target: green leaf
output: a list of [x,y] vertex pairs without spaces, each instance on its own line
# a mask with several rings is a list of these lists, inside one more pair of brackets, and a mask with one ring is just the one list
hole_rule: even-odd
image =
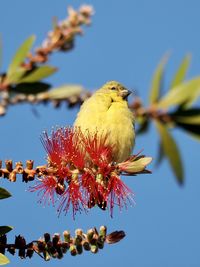
[[11,197],[11,194],[5,189],[0,187],[0,199],[3,199]]
[[46,66],[41,66],[37,68],[21,79],[20,80],[19,82],[22,83],[30,83],[37,82],[51,75],[57,71],[57,68],[51,66],[45,65]]
[[177,146],[172,136],[169,132],[167,126],[157,121],[156,120],[155,124],[158,131],[160,135],[161,140],[161,144],[165,155],[168,159],[174,173],[179,184],[183,184],[184,180],[183,168],[180,154]]
[[177,122],[176,125],[189,133],[193,137],[199,141],[200,141],[200,124],[192,124]]
[[66,99],[75,96],[79,96],[83,90],[83,87],[79,85],[63,85],[63,86],[56,88],[53,89],[48,92],[48,98],[54,100],[52,99],[57,100]]
[[185,56],[180,65],[176,73],[175,74],[174,78],[172,80],[170,88],[173,89],[178,85],[182,83],[184,80],[186,76],[187,72],[188,69],[191,61],[191,54],[190,56],[189,54]]
[[175,112],[170,114],[171,118],[177,123],[192,124],[200,125],[200,108],[193,108],[191,109],[184,110],[179,109],[179,110]]
[[177,86],[172,90],[171,90],[161,99],[157,105],[158,108],[168,108],[175,105],[187,104],[188,101],[191,101],[191,98],[195,97],[196,98],[197,97],[197,93],[200,94],[200,76],[197,76],[197,77],[181,84]]
[[33,35],[26,39],[25,41],[19,48],[14,56],[10,65],[8,69],[7,76],[9,77],[12,73],[16,72],[17,68],[23,63],[29,52],[35,40],[35,36]]
[[6,77],[6,79],[7,83],[11,84],[15,84],[18,83],[23,76],[26,72],[26,69],[21,67],[18,67],[15,72],[10,73],[10,75]]
[[159,100],[161,92],[162,85],[164,73],[164,69],[169,57],[169,53],[167,53],[162,59],[155,71],[153,77],[150,91],[149,100],[150,104],[154,104],[155,103]]
[[5,234],[12,230],[14,228],[10,226],[0,226],[0,236]]
[[37,82],[33,83],[21,83],[12,88],[11,91],[16,93],[31,94],[36,94],[47,91],[50,87],[50,85],[46,83],[40,82]]
[[160,143],[159,142],[158,150],[158,154],[156,158],[156,163],[154,164],[158,167],[161,163],[165,157],[165,156],[162,144]]
[[0,254],[0,265],[5,265],[11,262],[9,260],[5,255],[4,256],[1,252]]

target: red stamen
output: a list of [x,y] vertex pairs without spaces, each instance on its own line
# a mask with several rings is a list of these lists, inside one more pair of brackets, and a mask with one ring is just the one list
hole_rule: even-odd
[[38,191],[38,195],[42,195],[41,196],[39,200],[40,203],[44,203],[44,205],[48,204],[49,206],[50,202],[53,204],[54,207],[55,201],[56,189],[57,185],[57,181],[55,177],[53,176],[47,176],[42,179],[38,180],[38,183],[35,185],[29,188],[29,191],[32,192]]

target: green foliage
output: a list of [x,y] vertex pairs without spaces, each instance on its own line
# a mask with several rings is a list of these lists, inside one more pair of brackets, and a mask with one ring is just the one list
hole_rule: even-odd
[[190,56],[189,54],[185,56],[182,61],[179,67],[172,80],[170,88],[173,89],[184,81],[191,61],[191,54]]
[[22,67],[18,67],[15,71],[10,73],[7,77],[7,82],[10,84],[17,84],[19,82],[26,72],[26,69]]
[[179,122],[178,122],[175,124],[187,132],[193,137],[199,141],[200,141],[200,124],[190,124]]
[[188,101],[192,102],[196,99],[197,93],[200,94],[200,76],[197,77],[192,79],[188,81],[178,85],[172,90],[171,90],[161,99],[157,105],[158,108],[169,108],[176,105],[181,105],[187,103]]
[[163,124],[158,121],[155,121],[155,124],[158,131],[160,135],[162,149],[164,154],[168,159],[170,164],[179,184],[183,184],[184,179],[183,168],[180,154],[177,146],[174,139],[173,138],[169,132],[167,126]]
[[1,187],[0,188],[0,199],[3,199],[11,197],[11,194],[5,189]]
[[[22,63],[23,63],[31,49],[33,44],[35,40],[35,36],[33,35],[24,41],[24,42],[19,48],[13,58],[11,63],[10,64],[8,68],[7,74],[7,78],[9,82],[12,81],[14,73],[16,72],[20,72],[19,70]],[[22,77],[19,74],[20,78]]]
[[200,140],[200,108],[193,108],[189,109],[179,109],[176,111],[170,114],[171,117],[175,123],[175,125],[179,127],[190,134],[191,136],[197,138],[195,139]]
[[173,119],[173,121],[183,123],[192,125],[193,123],[194,125],[196,124],[200,125],[200,108],[193,108],[189,109],[179,109],[175,112],[171,113],[170,115]]
[[14,228],[10,226],[0,226],[0,236],[5,234],[9,232]]
[[32,83],[37,82],[51,75],[57,71],[57,68],[47,65],[42,66],[38,67],[26,75],[26,76],[19,80],[20,83]]
[[154,165],[159,166],[160,165],[165,156],[163,148],[161,141],[158,146],[158,154],[156,160],[156,164]]
[[83,87],[79,85],[63,85],[63,86],[55,88],[54,88],[48,92],[48,98],[52,100],[56,100],[65,99],[74,96],[79,96],[82,91],[83,91]]
[[168,52],[162,59],[155,71],[154,76],[153,74],[151,89],[150,88],[149,102],[150,104],[154,104],[154,103],[158,102],[159,98],[160,98],[162,86],[164,74],[164,69],[169,57],[169,56]]
[[1,253],[0,254],[0,265],[5,265],[9,263],[10,262],[8,258],[4,255]]
[[47,91],[50,87],[50,84],[45,83],[41,82],[36,82],[34,83],[21,83],[17,85],[11,89],[11,92],[17,93],[30,94],[36,94]]

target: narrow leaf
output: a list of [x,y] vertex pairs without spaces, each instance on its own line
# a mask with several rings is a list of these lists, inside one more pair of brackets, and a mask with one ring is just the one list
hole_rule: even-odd
[[166,125],[163,124],[157,121],[158,122],[155,122],[156,127],[160,135],[162,145],[164,153],[168,159],[174,173],[179,184],[183,184],[184,180],[183,168],[180,154],[177,146],[172,136],[169,132]]
[[191,134],[191,136],[198,140],[199,142],[200,140],[200,124],[191,124],[179,122],[177,122],[176,125],[181,128],[187,132]]
[[51,66],[45,65],[46,66],[41,66],[32,71],[32,72],[24,77],[20,80],[20,83],[31,83],[40,81],[45,78],[51,75],[57,71],[57,68]]
[[178,85],[182,83],[184,80],[186,76],[187,72],[188,69],[191,61],[191,54],[190,56],[189,54],[185,56],[180,65],[176,73],[175,74],[174,78],[172,80],[170,88],[173,89]]
[[18,67],[15,71],[15,72],[10,73],[6,78],[6,82],[10,84],[17,84],[26,72],[26,69],[21,67]]
[[196,97],[197,92],[200,93],[200,76],[197,77],[181,84],[177,86],[172,90],[171,90],[161,99],[157,105],[157,107],[162,108],[168,108],[175,105],[180,105],[184,103],[184,104],[191,100],[191,97],[195,96]]
[[0,199],[3,199],[11,197],[11,194],[5,189],[0,187]]
[[149,100],[150,104],[156,103],[159,99],[161,94],[162,85],[164,73],[164,69],[169,57],[169,53],[167,53],[162,59],[155,71],[153,77],[150,91]]
[[165,157],[165,156],[162,144],[160,143],[159,142],[158,151],[158,156],[157,154],[155,165],[158,167],[162,162]]
[[16,85],[16,86],[11,89],[11,91],[16,93],[31,94],[36,94],[47,91],[50,87],[50,85],[46,83],[40,82],[37,82],[33,83],[20,83]]
[[0,226],[0,236],[5,234],[9,232],[14,228],[10,226]]
[[189,109],[179,109],[169,115],[180,116],[187,116],[185,117],[189,116],[187,117],[193,116],[197,116],[195,115],[199,116],[200,114],[200,108],[196,107]]
[[9,77],[12,73],[16,71],[16,70],[23,62],[27,56],[35,40],[35,36],[33,35],[26,39],[25,41],[19,48],[14,56],[10,65],[8,69],[7,76]]
[[79,85],[63,85],[63,86],[56,88],[55,88],[51,90],[47,93],[49,98],[53,100],[53,99],[57,100],[62,99],[66,99],[73,96],[79,96],[83,90],[83,87]]
[[0,265],[5,265],[9,263],[10,262],[8,258],[4,255],[1,253],[0,254]]
[[200,125],[200,108],[191,108],[193,109],[189,109],[185,110],[186,109],[181,110],[181,109],[175,112],[170,114],[171,118],[177,123],[194,124]]
[[188,98],[189,99],[185,102],[187,103],[183,103],[183,108],[187,109],[191,107],[192,107],[192,106],[198,99],[200,95],[200,90],[195,90],[197,91],[192,92]]

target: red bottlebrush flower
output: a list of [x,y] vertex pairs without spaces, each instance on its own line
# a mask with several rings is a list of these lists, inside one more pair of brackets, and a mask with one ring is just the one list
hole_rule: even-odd
[[105,162],[107,163],[112,161],[112,149],[113,149],[111,145],[106,144],[107,142],[107,135],[103,134],[103,132],[100,136],[98,133],[94,133],[94,134],[88,132],[87,135],[82,137],[84,143],[85,149],[89,155],[93,163],[99,166],[103,165]]
[[60,166],[62,162],[62,151],[61,140],[62,129],[58,129],[57,131],[52,131],[52,135],[50,138],[47,133],[48,132],[44,132],[42,138],[41,136],[41,141],[46,151],[48,156],[48,160],[52,163],[58,165],[56,166]]
[[55,197],[57,185],[57,181],[55,177],[53,176],[47,176],[43,178],[38,180],[38,182],[33,186],[29,188],[30,193],[31,192],[33,192],[37,191],[39,196],[40,194],[41,196],[41,198],[39,200],[40,203],[44,203],[45,206],[48,202],[49,205],[51,201],[54,206],[55,202]]
[[50,163],[55,165],[58,169],[62,169],[63,166],[72,165],[80,169],[84,167],[84,157],[85,157],[83,153],[79,148],[80,144],[80,130],[78,129],[71,128],[67,127],[69,128],[58,128],[56,131],[52,131],[52,135],[50,139],[46,132],[44,134],[42,138],[41,138],[43,146],[47,152]]
[[94,165],[98,167],[97,172],[101,174],[105,177],[113,170],[113,165],[112,156],[113,146],[107,144],[107,135],[103,134],[103,133],[100,135],[97,133],[92,134],[88,132],[87,135],[82,137],[84,145],[85,150],[87,153],[89,158],[88,161],[91,161],[93,166]]
[[83,151],[83,150],[80,149],[81,142],[81,138],[82,134],[79,128],[64,128],[63,130],[62,128],[61,142],[63,154],[62,155],[63,160],[69,163],[73,164],[73,166],[79,169],[83,169],[84,168],[85,160],[85,155]]
[[113,216],[113,211],[114,205],[118,205],[119,209],[121,210],[124,206],[127,207],[127,200],[130,204],[133,203],[134,205],[134,198],[133,200],[134,195],[131,189],[125,185],[118,175],[114,173],[112,173],[108,182],[107,189],[107,195],[106,197],[109,204],[110,214],[112,218]]
[[123,182],[120,177],[120,174],[131,175],[135,175],[141,173],[147,173],[146,167],[151,161],[151,157],[137,156],[133,156],[123,162],[119,163],[113,162],[113,151],[114,147],[108,144],[106,134],[92,133],[88,132],[84,135],[81,131],[79,127],[75,128],[60,128],[52,132],[51,138],[45,132],[42,138],[42,142],[48,154],[48,163],[46,169],[42,171],[43,179],[39,179],[39,184],[37,183],[30,191],[37,191],[42,196],[39,202],[49,203],[50,201],[54,204],[54,197],[56,193],[59,201],[58,211],[59,215],[63,211],[67,213],[71,207],[74,218],[77,212],[86,209],[86,207],[91,208],[97,205],[104,211],[107,207],[110,211],[111,218],[113,215],[113,209],[116,204],[120,210],[129,203],[134,203],[133,198],[133,193]]
[[70,207],[70,203],[72,205],[72,209],[73,217],[74,219],[77,212],[82,210],[81,206],[83,207],[85,206],[80,189],[80,187],[77,174],[76,176],[75,174],[74,176],[69,183],[67,188],[64,193],[61,197],[61,201],[59,206],[58,209],[59,215],[63,210],[65,213],[65,214],[69,211]]
[[86,200],[88,208],[91,208],[98,204],[99,207],[103,207],[103,203],[105,202],[103,195],[103,187],[96,179],[95,175],[92,173],[87,171],[87,172],[83,174],[81,178],[82,182],[81,187],[82,185],[83,191],[83,195],[85,200]]

